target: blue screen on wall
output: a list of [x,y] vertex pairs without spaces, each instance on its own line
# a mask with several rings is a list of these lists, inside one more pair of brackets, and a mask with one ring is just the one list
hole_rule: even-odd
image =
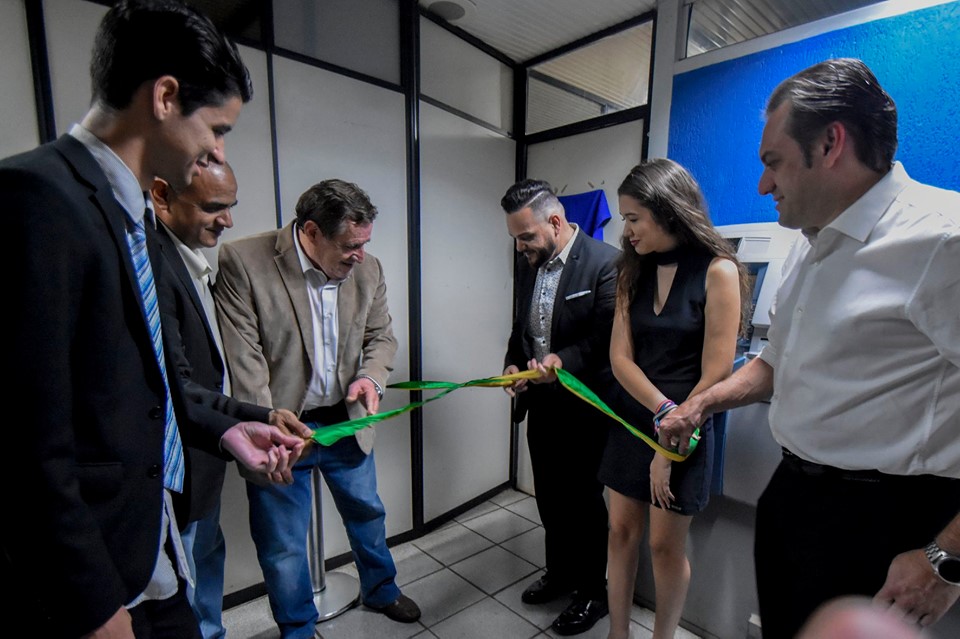
[[772,198],[758,195],[757,184],[762,168],[757,153],[764,122],[763,115],[766,99],[780,81],[817,62],[835,57],[858,57],[865,61],[898,105],[900,144],[896,157],[914,179],[943,188],[960,190],[960,29],[960,2],[952,2],[819,35],[805,40],[680,74],[674,78],[668,155],[688,168],[702,185],[715,224],[777,221]]

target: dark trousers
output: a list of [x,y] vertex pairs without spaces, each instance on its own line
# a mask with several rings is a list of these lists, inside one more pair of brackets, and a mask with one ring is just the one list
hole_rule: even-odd
[[891,476],[872,471],[845,472],[828,467],[817,467],[786,455],[758,502],[755,547],[756,578],[764,639],[792,639],[812,612],[821,604],[837,596],[856,594],[872,597],[884,584],[890,563],[895,556],[905,551],[923,548],[960,512],[960,480],[930,476]]
[[597,477],[610,420],[554,383],[530,389],[527,436],[530,451],[537,505],[545,532],[546,566],[550,577],[567,583],[582,595],[595,599],[606,599],[606,584],[605,579],[608,520],[602,485]]
[[202,639],[199,629],[199,624],[190,606],[185,594],[185,583],[181,580],[176,594],[168,599],[145,601],[130,609],[134,634],[137,639]]

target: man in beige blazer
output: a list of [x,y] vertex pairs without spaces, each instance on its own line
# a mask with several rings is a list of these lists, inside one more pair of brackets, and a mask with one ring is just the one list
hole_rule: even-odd
[[[387,306],[385,281],[380,261],[364,253],[378,211],[358,186],[339,180],[326,180],[308,189],[297,202],[296,221],[281,229],[224,244],[220,252],[216,297],[223,342],[235,398],[297,411],[303,423],[329,424],[376,413],[397,347]],[[401,593],[395,582],[396,568],[385,542],[385,511],[376,489],[372,427],[327,447],[311,446],[294,467],[294,484],[282,490],[247,482],[251,528],[275,620],[284,638],[312,638],[318,613],[314,605],[305,543],[311,508],[310,473],[315,466],[321,469],[344,523],[358,569],[363,603],[397,621],[414,622],[421,614],[415,603]]]

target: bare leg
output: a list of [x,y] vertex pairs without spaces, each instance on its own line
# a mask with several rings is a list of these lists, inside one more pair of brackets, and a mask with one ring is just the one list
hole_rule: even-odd
[[611,489],[609,489],[609,507],[610,529],[608,539],[608,597],[610,624],[608,639],[628,639],[630,630],[630,614],[634,592],[639,555],[639,549],[647,519],[648,504],[623,495]]
[[653,639],[672,639],[680,620],[690,580],[690,566],[685,552],[687,535],[692,517],[681,515],[650,506],[650,544],[655,586],[656,613]]

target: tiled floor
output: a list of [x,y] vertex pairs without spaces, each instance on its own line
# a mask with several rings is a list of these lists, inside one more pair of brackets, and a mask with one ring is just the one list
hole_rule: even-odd
[[[392,549],[398,570],[397,581],[404,593],[417,602],[423,613],[419,623],[399,624],[360,606],[317,626],[318,633],[325,639],[400,639],[409,637],[451,639],[517,639],[557,637],[549,628],[552,621],[568,603],[564,600],[540,606],[525,605],[519,600],[523,589],[542,574],[544,564],[543,533],[534,499],[521,492],[506,490],[430,534]],[[276,639],[279,633],[271,617],[265,597],[224,612],[229,639]],[[634,605],[632,616],[632,639],[644,639],[652,636],[653,612]],[[588,632],[577,636],[583,639],[603,639],[607,636],[608,622],[605,617]],[[680,629],[676,636],[685,639],[695,639],[696,635]],[[355,574],[351,565],[338,570]]]

